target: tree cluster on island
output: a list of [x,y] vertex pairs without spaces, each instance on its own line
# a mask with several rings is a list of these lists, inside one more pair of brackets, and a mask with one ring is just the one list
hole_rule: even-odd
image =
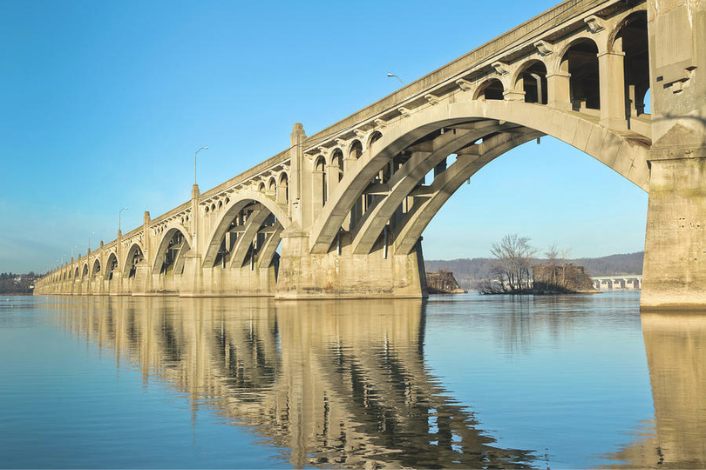
[[9,272],[7,273],[0,273],[0,295],[29,295],[33,293],[34,285],[35,280],[41,277],[33,272],[30,272],[26,274],[17,274]]
[[569,261],[570,249],[559,250],[556,245],[551,246],[544,254],[546,259],[540,264],[536,256],[539,250],[531,246],[529,237],[523,237],[516,234],[505,235],[499,243],[493,244],[491,251],[493,259],[489,276],[479,281],[476,287],[481,294],[542,294],[583,293],[596,292],[589,277],[581,266],[576,266]]

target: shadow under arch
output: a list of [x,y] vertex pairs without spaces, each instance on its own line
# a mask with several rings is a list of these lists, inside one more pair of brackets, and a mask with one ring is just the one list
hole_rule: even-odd
[[599,125],[597,118],[577,112],[556,109],[545,105],[520,102],[492,100],[466,100],[447,105],[432,107],[403,120],[394,126],[388,126],[387,133],[367,149],[357,161],[351,161],[350,168],[346,173],[312,227],[311,253],[326,253],[333,242],[344,220],[376,174],[394,157],[419,140],[446,127],[462,125],[476,126],[483,121],[496,121],[496,125],[508,124],[554,137],[578,149],[609,167],[645,191],[649,191],[649,169],[647,161],[651,141],[646,137],[633,132],[627,133],[615,131]]

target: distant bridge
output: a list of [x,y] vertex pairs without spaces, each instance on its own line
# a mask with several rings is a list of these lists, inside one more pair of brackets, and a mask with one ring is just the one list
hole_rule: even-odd
[[642,288],[642,275],[623,275],[619,276],[593,277],[591,279],[595,289],[602,290],[616,290],[621,289],[638,290]]
[[[171,294],[186,296],[268,295],[283,299],[335,297],[421,297],[426,295],[421,242],[422,231],[456,190],[488,163],[513,148],[548,134],[595,158],[650,194],[645,247],[643,306],[706,305],[706,200],[706,80],[702,77],[706,63],[706,2],[679,0],[568,0],[407,86],[308,138],[301,124],[294,124],[290,148],[203,194],[194,184],[191,200],[154,219],[146,211],[143,225],[57,268],[37,284],[36,294],[150,295]],[[652,116],[644,109],[647,91],[651,90]]]

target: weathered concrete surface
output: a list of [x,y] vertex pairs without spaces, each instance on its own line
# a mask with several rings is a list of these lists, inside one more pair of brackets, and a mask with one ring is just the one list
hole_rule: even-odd
[[644,308],[657,308],[706,306],[706,241],[704,229],[706,222],[706,82],[703,77],[706,65],[706,3],[683,0],[651,0],[648,4],[653,106],[650,189],[641,303]]

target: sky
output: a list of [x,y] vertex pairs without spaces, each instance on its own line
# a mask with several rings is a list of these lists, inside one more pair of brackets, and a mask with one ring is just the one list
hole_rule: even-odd
[[[198,147],[210,147],[198,155],[198,182],[203,192],[287,148],[293,123],[301,122],[309,136],[396,90],[401,83],[385,74],[394,73],[409,83],[557,4],[555,0],[448,1],[433,5],[426,1],[289,2],[183,1],[72,1],[0,0],[0,143],[0,272],[44,272],[81,252],[116,238],[120,209],[123,233],[142,224],[144,210],[155,217],[188,200],[194,175],[193,156]],[[486,258],[492,245],[509,232],[527,236],[540,251],[555,243],[580,258],[643,250],[648,194],[590,157],[554,139],[546,137],[508,152],[481,170],[449,200],[422,235],[425,259]]]

